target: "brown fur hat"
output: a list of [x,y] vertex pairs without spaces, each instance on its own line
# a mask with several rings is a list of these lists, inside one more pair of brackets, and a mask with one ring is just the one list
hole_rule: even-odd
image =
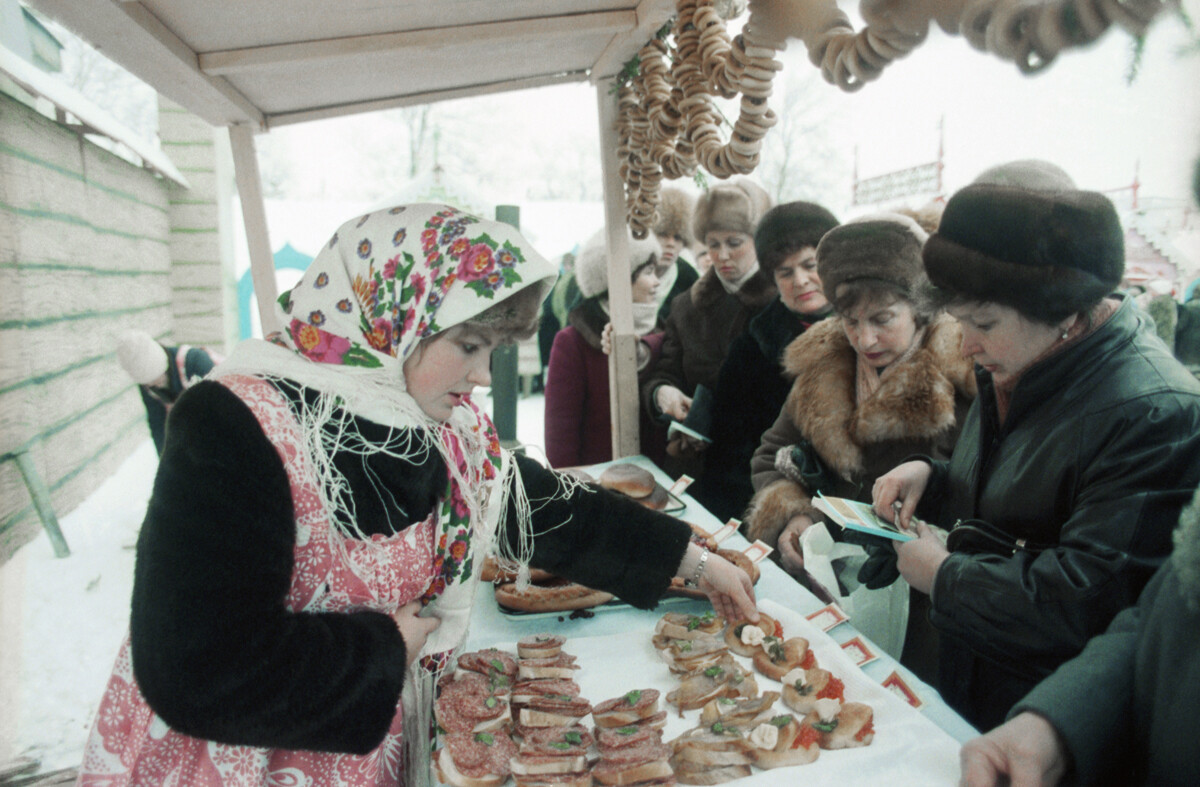
[[679,188],[664,188],[661,192],[653,231],[656,235],[670,237],[677,236],[681,238],[685,247],[690,247],[696,242],[691,232],[691,220],[696,199]]
[[747,178],[740,178],[713,186],[698,199],[691,226],[698,241],[704,242],[709,231],[722,231],[739,232],[753,237],[761,217],[771,206],[770,197],[762,187]]
[[839,285],[861,279],[871,279],[889,283],[911,299],[928,284],[922,261],[922,248],[929,236],[912,218],[896,213],[879,213],[855,219],[832,229],[824,235],[817,248],[818,273],[826,298],[835,302]]
[[952,298],[999,303],[1016,309],[1027,317],[1050,325],[1089,308],[1118,287],[1124,274],[1124,234],[1113,203],[1100,193],[1068,189],[1050,191],[978,182],[962,189],[949,200],[937,233],[931,237],[924,250],[924,264],[932,284]]

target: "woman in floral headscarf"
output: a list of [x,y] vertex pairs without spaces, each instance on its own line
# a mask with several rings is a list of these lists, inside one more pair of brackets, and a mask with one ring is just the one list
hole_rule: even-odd
[[430,719],[435,681],[464,642],[481,560],[491,553],[526,575],[531,565],[613,593],[640,607],[653,607],[672,577],[699,575],[719,612],[753,611],[753,592],[746,575],[714,555],[702,562],[686,525],[502,451],[491,422],[469,397],[474,385],[488,385],[490,348],[533,332],[541,298],[553,283],[555,271],[514,229],[439,205],[409,205],[367,215],[342,226],[296,286],[278,300],[285,331],[268,342],[249,341],[176,404],[138,549],[131,626],[100,707],[81,769],[80,784],[264,784],[415,785],[428,783]]

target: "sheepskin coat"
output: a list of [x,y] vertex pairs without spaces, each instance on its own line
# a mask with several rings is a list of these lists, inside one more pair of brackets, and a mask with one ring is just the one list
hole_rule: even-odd
[[856,403],[857,355],[843,331],[842,321],[837,317],[816,324],[787,347],[783,360],[786,373],[796,378],[774,425],[766,431],[751,461],[751,475],[755,493],[745,520],[748,537],[775,546],[779,535],[791,517],[807,513],[817,522],[824,518],[811,504],[812,492],[776,469],[776,454],[780,449],[808,439],[823,462],[839,478],[824,494],[868,501],[874,480],[915,453],[948,459],[977,388],[970,361],[960,355],[960,329],[954,319],[943,313],[929,325],[921,348],[909,359],[886,369],[878,389],[865,403]]

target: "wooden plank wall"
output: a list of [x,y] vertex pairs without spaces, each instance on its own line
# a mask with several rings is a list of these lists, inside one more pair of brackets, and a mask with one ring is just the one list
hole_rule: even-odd
[[171,287],[174,338],[176,342],[207,347],[221,353],[237,339],[237,326],[224,315],[236,315],[236,281],[233,270],[232,238],[228,237],[232,219],[220,214],[219,205],[228,205],[230,201],[217,196],[227,185],[231,164],[219,167],[216,143],[224,135],[180,106],[159,96],[159,134],[162,148],[189,182],[189,188],[167,182],[168,212],[170,225]]
[[[122,330],[139,327],[164,342],[172,342],[175,296],[171,259],[172,237],[166,184],[160,178],[96,146],[74,132],[5,95],[0,95],[0,453],[26,448],[52,494],[55,509],[61,517],[91,493],[148,434],[143,406],[135,388],[116,362],[113,341]],[[0,563],[35,535],[41,526],[14,462],[0,464]]]

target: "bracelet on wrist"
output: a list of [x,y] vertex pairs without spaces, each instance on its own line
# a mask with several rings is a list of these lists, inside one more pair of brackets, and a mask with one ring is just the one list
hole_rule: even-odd
[[710,553],[706,548],[701,554],[698,562],[692,576],[684,581],[685,587],[693,588],[697,587],[700,580],[705,570],[707,561]]

